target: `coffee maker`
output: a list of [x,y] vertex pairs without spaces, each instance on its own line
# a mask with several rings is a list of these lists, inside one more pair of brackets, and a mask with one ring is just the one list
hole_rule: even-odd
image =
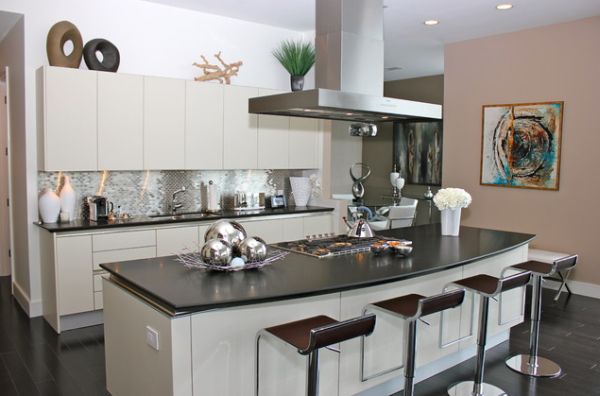
[[89,209],[89,219],[92,221],[104,221],[108,219],[109,214],[112,210],[112,204],[106,197],[100,196],[91,196],[86,198]]

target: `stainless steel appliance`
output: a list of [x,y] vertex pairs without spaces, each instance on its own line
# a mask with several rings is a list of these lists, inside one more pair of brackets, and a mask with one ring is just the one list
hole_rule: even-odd
[[284,195],[273,195],[269,197],[269,198],[267,206],[271,208],[282,208],[286,206],[286,203]]
[[112,212],[113,208],[113,204],[106,197],[100,196],[91,196],[86,198],[89,209],[89,219],[92,221],[100,221],[107,220],[110,212]]
[[383,241],[397,241],[403,243],[409,243],[409,241],[399,239],[380,237],[378,236],[366,238],[360,238],[350,237],[346,235],[339,235],[320,238],[310,238],[294,241],[278,243],[271,245],[279,249],[299,253],[310,256],[320,258],[342,255],[346,255],[370,251],[372,244]]
[[[440,105],[383,97],[384,63],[383,20],[383,0],[316,0],[316,30],[315,45],[316,49],[315,80],[316,89],[253,98],[249,100],[249,113],[281,115],[351,121],[371,124],[377,122],[419,118],[430,119],[442,119],[442,109]],[[358,136],[374,136],[376,130],[369,126],[358,125],[350,130]]]

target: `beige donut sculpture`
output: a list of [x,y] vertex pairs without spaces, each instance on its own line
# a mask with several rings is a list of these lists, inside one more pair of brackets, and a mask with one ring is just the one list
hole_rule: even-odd
[[[79,68],[81,62],[83,50],[83,42],[81,34],[75,25],[68,21],[61,21],[52,26],[48,33],[46,46],[48,59],[51,66],[57,66],[73,68]],[[71,41],[73,45],[73,51],[67,56],[64,52],[64,45],[67,41]]]

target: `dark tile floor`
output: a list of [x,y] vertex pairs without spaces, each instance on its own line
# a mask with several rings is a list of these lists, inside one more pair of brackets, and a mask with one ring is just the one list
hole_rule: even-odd
[[[0,396],[27,395],[109,395],[105,388],[105,376],[102,325],[56,334],[42,318],[28,319],[10,294],[10,278],[0,277]],[[528,337],[528,323],[513,328],[510,341],[493,348],[488,354],[486,369],[486,380],[501,387],[512,396],[526,395],[531,396],[600,396],[600,301],[575,295],[568,300],[563,296],[558,303],[553,303],[549,294],[544,303],[541,346],[544,355],[561,363],[565,373],[559,378],[532,380],[512,372],[504,366],[504,358],[510,354],[527,351]],[[448,384],[472,377],[474,360],[471,360],[418,384],[415,393],[420,396],[444,396]]]

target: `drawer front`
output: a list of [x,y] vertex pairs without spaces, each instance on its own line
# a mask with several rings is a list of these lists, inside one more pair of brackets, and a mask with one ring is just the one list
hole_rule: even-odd
[[190,227],[183,227],[160,229],[157,230],[157,256],[159,257],[179,254],[188,251],[193,251],[195,252],[199,250],[199,233],[197,225]]
[[142,259],[156,257],[156,249],[153,245],[152,247],[147,247],[130,249],[114,250],[93,253],[93,270],[103,270],[98,266],[104,263],[117,262],[131,260]]
[[101,291],[99,292],[95,292],[94,295],[94,308],[95,310],[99,310],[103,309],[103,292]]
[[94,275],[94,292],[97,292],[102,291],[102,283],[103,275],[106,275],[104,274],[96,274],[98,275]]
[[93,235],[92,238],[93,251],[95,252],[112,250],[136,248],[140,247],[155,246],[156,244],[156,230],[144,230],[142,231],[138,231],[122,232]]

